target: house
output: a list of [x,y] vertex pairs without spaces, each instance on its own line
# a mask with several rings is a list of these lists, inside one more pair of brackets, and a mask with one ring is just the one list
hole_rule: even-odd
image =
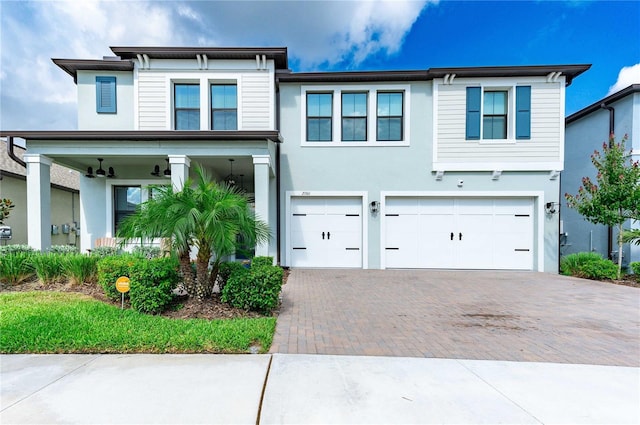
[[[56,245],[79,245],[79,182],[80,178],[78,172],[53,164],[51,168],[50,181],[50,222],[51,244]],[[21,163],[25,153],[25,148],[15,145],[12,150],[17,160],[10,158],[10,150],[6,140],[0,140],[0,198],[9,198],[15,205],[5,223],[11,230],[11,239],[0,239],[0,244],[6,245],[17,244],[27,244],[27,201],[26,168]]]
[[[595,180],[596,172],[589,156],[595,151],[602,152],[602,143],[608,143],[610,133],[615,135],[615,140],[619,141],[625,134],[629,136],[625,148],[631,149],[634,160],[640,160],[640,84],[633,84],[580,110],[566,118],[565,168],[562,173],[561,186],[561,193],[576,194],[583,178],[587,176]],[[618,259],[617,232],[608,226],[589,223],[573,209],[562,208],[561,251],[562,255],[580,252],[597,252],[606,258]],[[631,262],[640,260],[640,246],[626,244],[623,248],[623,265],[627,265]],[[627,228],[640,228],[640,223],[632,221],[623,227]]]
[[[111,47],[115,56],[96,60],[54,59],[54,63],[74,78],[78,88],[78,130],[50,132],[5,132],[7,136],[25,138],[28,147],[29,191],[42,196],[49,190],[43,182],[51,160],[81,171],[81,248],[92,248],[98,238],[114,236],[119,220],[148,197],[146,186],[167,181],[180,189],[195,162],[202,164],[219,180],[233,181],[254,198],[256,214],[271,225],[274,238],[267,244],[256,247],[256,255],[273,255],[281,265],[297,267],[517,269],[557,272],[559,216],[551,211],[560,198],[559,174],[564,164],[564,88],[589,65],[441,68],[413,71],[295,73],[288,69],[287,48]],[[40,229],[49,225],[45,210],[29,209],[30,244],[40,249],[50,243]]]

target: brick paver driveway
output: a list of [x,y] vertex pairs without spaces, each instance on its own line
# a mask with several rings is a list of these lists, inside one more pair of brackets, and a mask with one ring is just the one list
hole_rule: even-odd
[[640,366],[640,289],[543,273],[525,272],[404,270],[305,270],[292,270],[287,284],[283,288],[283,303],[271,352],[296,353],[427,357],[528,361],[633,366]]

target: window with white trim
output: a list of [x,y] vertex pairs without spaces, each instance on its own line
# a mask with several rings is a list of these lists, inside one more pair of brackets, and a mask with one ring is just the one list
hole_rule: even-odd
[[200,130],[200,85],[196,83],[176,83],[174,86],[174,126],[175,130]]
[[310,85],[301,87],[301,94],[303,101],[301,111],[302,124],[301,133],[301,145],[306,146],[409,146],[409,130],[408,123],[410,86],[405,84],[339,84],[337,85]]
[[466,140],[525,140],[531,138],[531,86],[517,86],[513,87],[466,87]]
[[237,130],[237,84],[211,84],[211,126],[212,130]]

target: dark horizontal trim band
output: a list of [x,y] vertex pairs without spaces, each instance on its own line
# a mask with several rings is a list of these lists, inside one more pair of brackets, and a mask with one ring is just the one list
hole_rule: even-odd
[[293,216],[305,216],[308,214],[300,213],[294,213]]
[[384,249],[388,250],[398,250],[401,248],[391,247],[388,247]]
[[531,250],[529,249],[515,249],[516,252],[528,252]]
[[306,250],[306,247],[293,247],[294,250]]
[[530,217],[530,215],[528,214],[515,214],[515,217]]
[[400,215],[398,214],[385,214],[385,216],[390,217],[396,217]]
[[360,248],[344,248],[347,250],[360,250]]

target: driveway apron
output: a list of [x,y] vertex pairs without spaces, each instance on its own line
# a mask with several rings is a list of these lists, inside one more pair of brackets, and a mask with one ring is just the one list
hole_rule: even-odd
[[283,302],[271,351],[277,353],[392,356],[545,362],[626,366],[640,366],[640,289],[538,272],[410,270],[293,269],[283,290]]

